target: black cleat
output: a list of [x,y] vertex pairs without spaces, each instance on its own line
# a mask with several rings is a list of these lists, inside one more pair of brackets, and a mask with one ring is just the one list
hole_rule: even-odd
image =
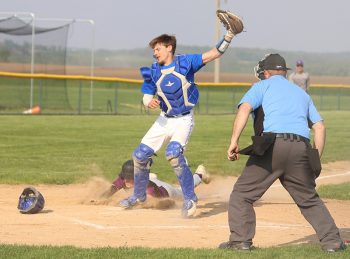
[[345,243],[344,245],[344,242],[342,242],[339,247],[331,248],[325,248],[323,249],[324,251],[329,253],[340,252],[344,251],[347,247]]
[[248,241],[229,241],[222,243],[219,245],[219,249],[229,249],[239,251],[250,251],[252,248],[252,242]]

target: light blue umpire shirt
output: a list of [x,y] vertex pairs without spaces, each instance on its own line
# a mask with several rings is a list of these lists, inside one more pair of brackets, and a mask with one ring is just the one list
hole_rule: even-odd
[[265,115],[263,125],[264,129],[263,132],[284,133],[291,133],[300,135],[306,138],[310,139],[310,130],[308,126],[308,119],[313,123],[323,121],[315,106],[310,96],[302,89],[296,85],[288,81],[284,76],[279,75],[275,75],[267,79],[263,80],[256,83],[248,90],[239,103],[238,107],[243,103],[248,103],[252,106],[254,110],[261,106],[262,106]]

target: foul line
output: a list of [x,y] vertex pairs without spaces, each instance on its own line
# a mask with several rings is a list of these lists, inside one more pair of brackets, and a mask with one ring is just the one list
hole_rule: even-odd
[[346,172],[348,173],[344,173],[335,175],[323,176],[321,176],[317,179],[323,179],[330,178],[338,176],[341,176],[350,175],[350,172]]
[[[125,229],[178,229],[201,229],[205,228],[212,229],[224,228],[228,228],[228,226],[226,225],[208,225],[204,226],[194,225],[190,226],[186,225],[162,225],[164,226],[158,225],[143,225],[121,226],[114,226],[98,224],[92,223],[90,222],[77,219],[70,219],[74,222],[80,225],[86,226],[94,228],[98,230],[102,230]],[[309,228],[309,226],[294,224],[278,224],[268,223],[264,223],[262,224],[257,224],[257,228],[269,228],[280,229],[301,228]]]
[[[338,177],[350,175],[350,172],[345,172],[347,173],[337,174],[335,175],[321,176],[316,179],[317,181],[323,179],[331,178],[336,177]],[[275,184],[277,185],[272,185],[270,188],[282,187],[282,185],[280,184]]]

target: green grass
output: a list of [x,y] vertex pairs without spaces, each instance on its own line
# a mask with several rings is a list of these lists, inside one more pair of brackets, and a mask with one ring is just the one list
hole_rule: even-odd
[[[58,184],[65,184],[85,181],[92,176],[102,176],[111,180],[119,173],[121,165],[125,160],[130,159],[133,151],[139,144],[141,139],[154,121],[156,117],[152,115],[139,115],[135,116],[0,116],[0,155],[1,159],[0,178],[0,183],[20,183],[35,184],[39,183]],[[198,164],[204,163],[211,173],[221,175],[239,175],[246,161],[247,157],[243,155],[241,160],[234,162],[229,162],[226,157],[226,152],[230,138],[233,115],[220,115],[214,116],[198,115],[194,117],[196,125],[192,134],[186,153],[190,166],[195,169]],[[349,129],[350,123],[348,119],[350,112],[323,112],[327,127],[327,145],[322,159],[323,163],[340,160],[347,160],[350,146]],[[176,182],[176,178],[165,158],[164,146],[154,159],[153,172],[158,173],[160,178],[172,182]],[[251,143],[252,126],[250,121],[240,141],[240,146],[243,147]]]
[[313,245],[306,245],[290,246],[261,249],[256,249],[248,253],[214,249],[195,249],[175,248],[163,249],[137,248],[96,248],[86,249],[67,246],[60,247],[46,246],[29,246],[7,245],[0,245],[0,250],[1,258],[255,258],[279,258],[284,259],[288,258],[292,259],[297,258],[349,258],[350,254],[350,249],[336,254],[328,254],[322,251],[319,246]]
[[[143,136],[155,119],[155,116],[2,116],[0,122],[0,134],[2,138],[0,145],[0,155],[2,159],[2,165],[0,169],[0,183],[53,183],[64,184],[83,181],[94,175],[99,175],[111,179],[118,174],[123,161],[130,159],[133,151],[139,144]],[[187,152],[190,165],[194,167],[201,163],[207,165],[210,170],[219,174],[237,174],[243,165],[244,159],[237,163],[231,163],[226,160],[226,152],[233,116],[222,116],[218,121],[218,117],[208,116],[197,116],[195,128]],[[169,164],[166,160],[164,147],[154,159],[153,171],[159,173],[164,180],[176,181]],[[248,134],[244,138],[248,144]]]
[[350,182],[346,182],[346,183],[339,184],[325,185],[319,187],[318,190],[319,195],[323,198],[335,199],[342,200],[350,200]]

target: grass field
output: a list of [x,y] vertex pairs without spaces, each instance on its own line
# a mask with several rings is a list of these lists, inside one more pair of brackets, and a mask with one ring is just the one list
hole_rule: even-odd
[[[141,139],[156,117],[152,115],[140,115],[136,116],[0,116],[0,123],[0,155],[2,159],[2,165],[0,171],[0,183],[40,183],[65,184],[84,181],[92,176],[101,176],[111,179],[118,174],[122,163],[131,157],[132,152],[138,145]],[[196,125],[191,137],[186,153],[190,165],[194,168],[199,164],[205,164],[210,171],[219,175],[238,175],[246,160],[244,155],[241,160],[234,163],[227,161],[226,154],[232,127],[233,115],[223,115],[217,116],[199,115],[195,117]],[[327,142],[324,154],[322,158],[323,163],[342,160],[348,160],[348,153],[350,148],[349,127],[349,112],[322,112],[327,128]],[[175,182],[175,177],[171,171],[171,167],[165,159],[163,147],[154,159],[153,171],[158,173],[162,179]],[[251,126],[250,121],[240,141],[241,148],[250,144]]]
[[318,190],[319,195],[324,198],[329,198],[341,200],[350,200],[350,183],[341,183],[343,184],[338,184],[322,186],[319,187]]
[[87,258],[266,258],[286,259],[303,258],[349,258],[350,254],[350,249],[342,253],[331,255],[324,252],[317,246],[308,245],[283,247],[275,248],[256,249],[249,253],[229,251],[225,251],[216,249],[161,249],[135,248],[105,248],[85,249],[72,247],[30,246],[22,246],[0,245],[1,258]]
[[[132,152],[138,145],[142,137],[156,117],[142,115],[144,116],[2,116],[0,122],[0,133],[2,137],[0,155],[4,161],[0,171],[0,183],[53,183],[64,184],[83,181],[94,175],[99,175],[111,179],[118,174],[122,163],[131,157]],[[237,163],[229,163],[226,158],[226,152],[233,116],[197,116],[196,125],[187,152],[190,165],[194,167],[201,163],[205,164],[211,171],[222,175],[237,174],[245,159]],[[174,181],[175,177],[171,171],[171,167],[165,159],[164,147],[154,159],[153,170],[166,180]],[[248,131],[242,141],[242,145],[249,144]]]

